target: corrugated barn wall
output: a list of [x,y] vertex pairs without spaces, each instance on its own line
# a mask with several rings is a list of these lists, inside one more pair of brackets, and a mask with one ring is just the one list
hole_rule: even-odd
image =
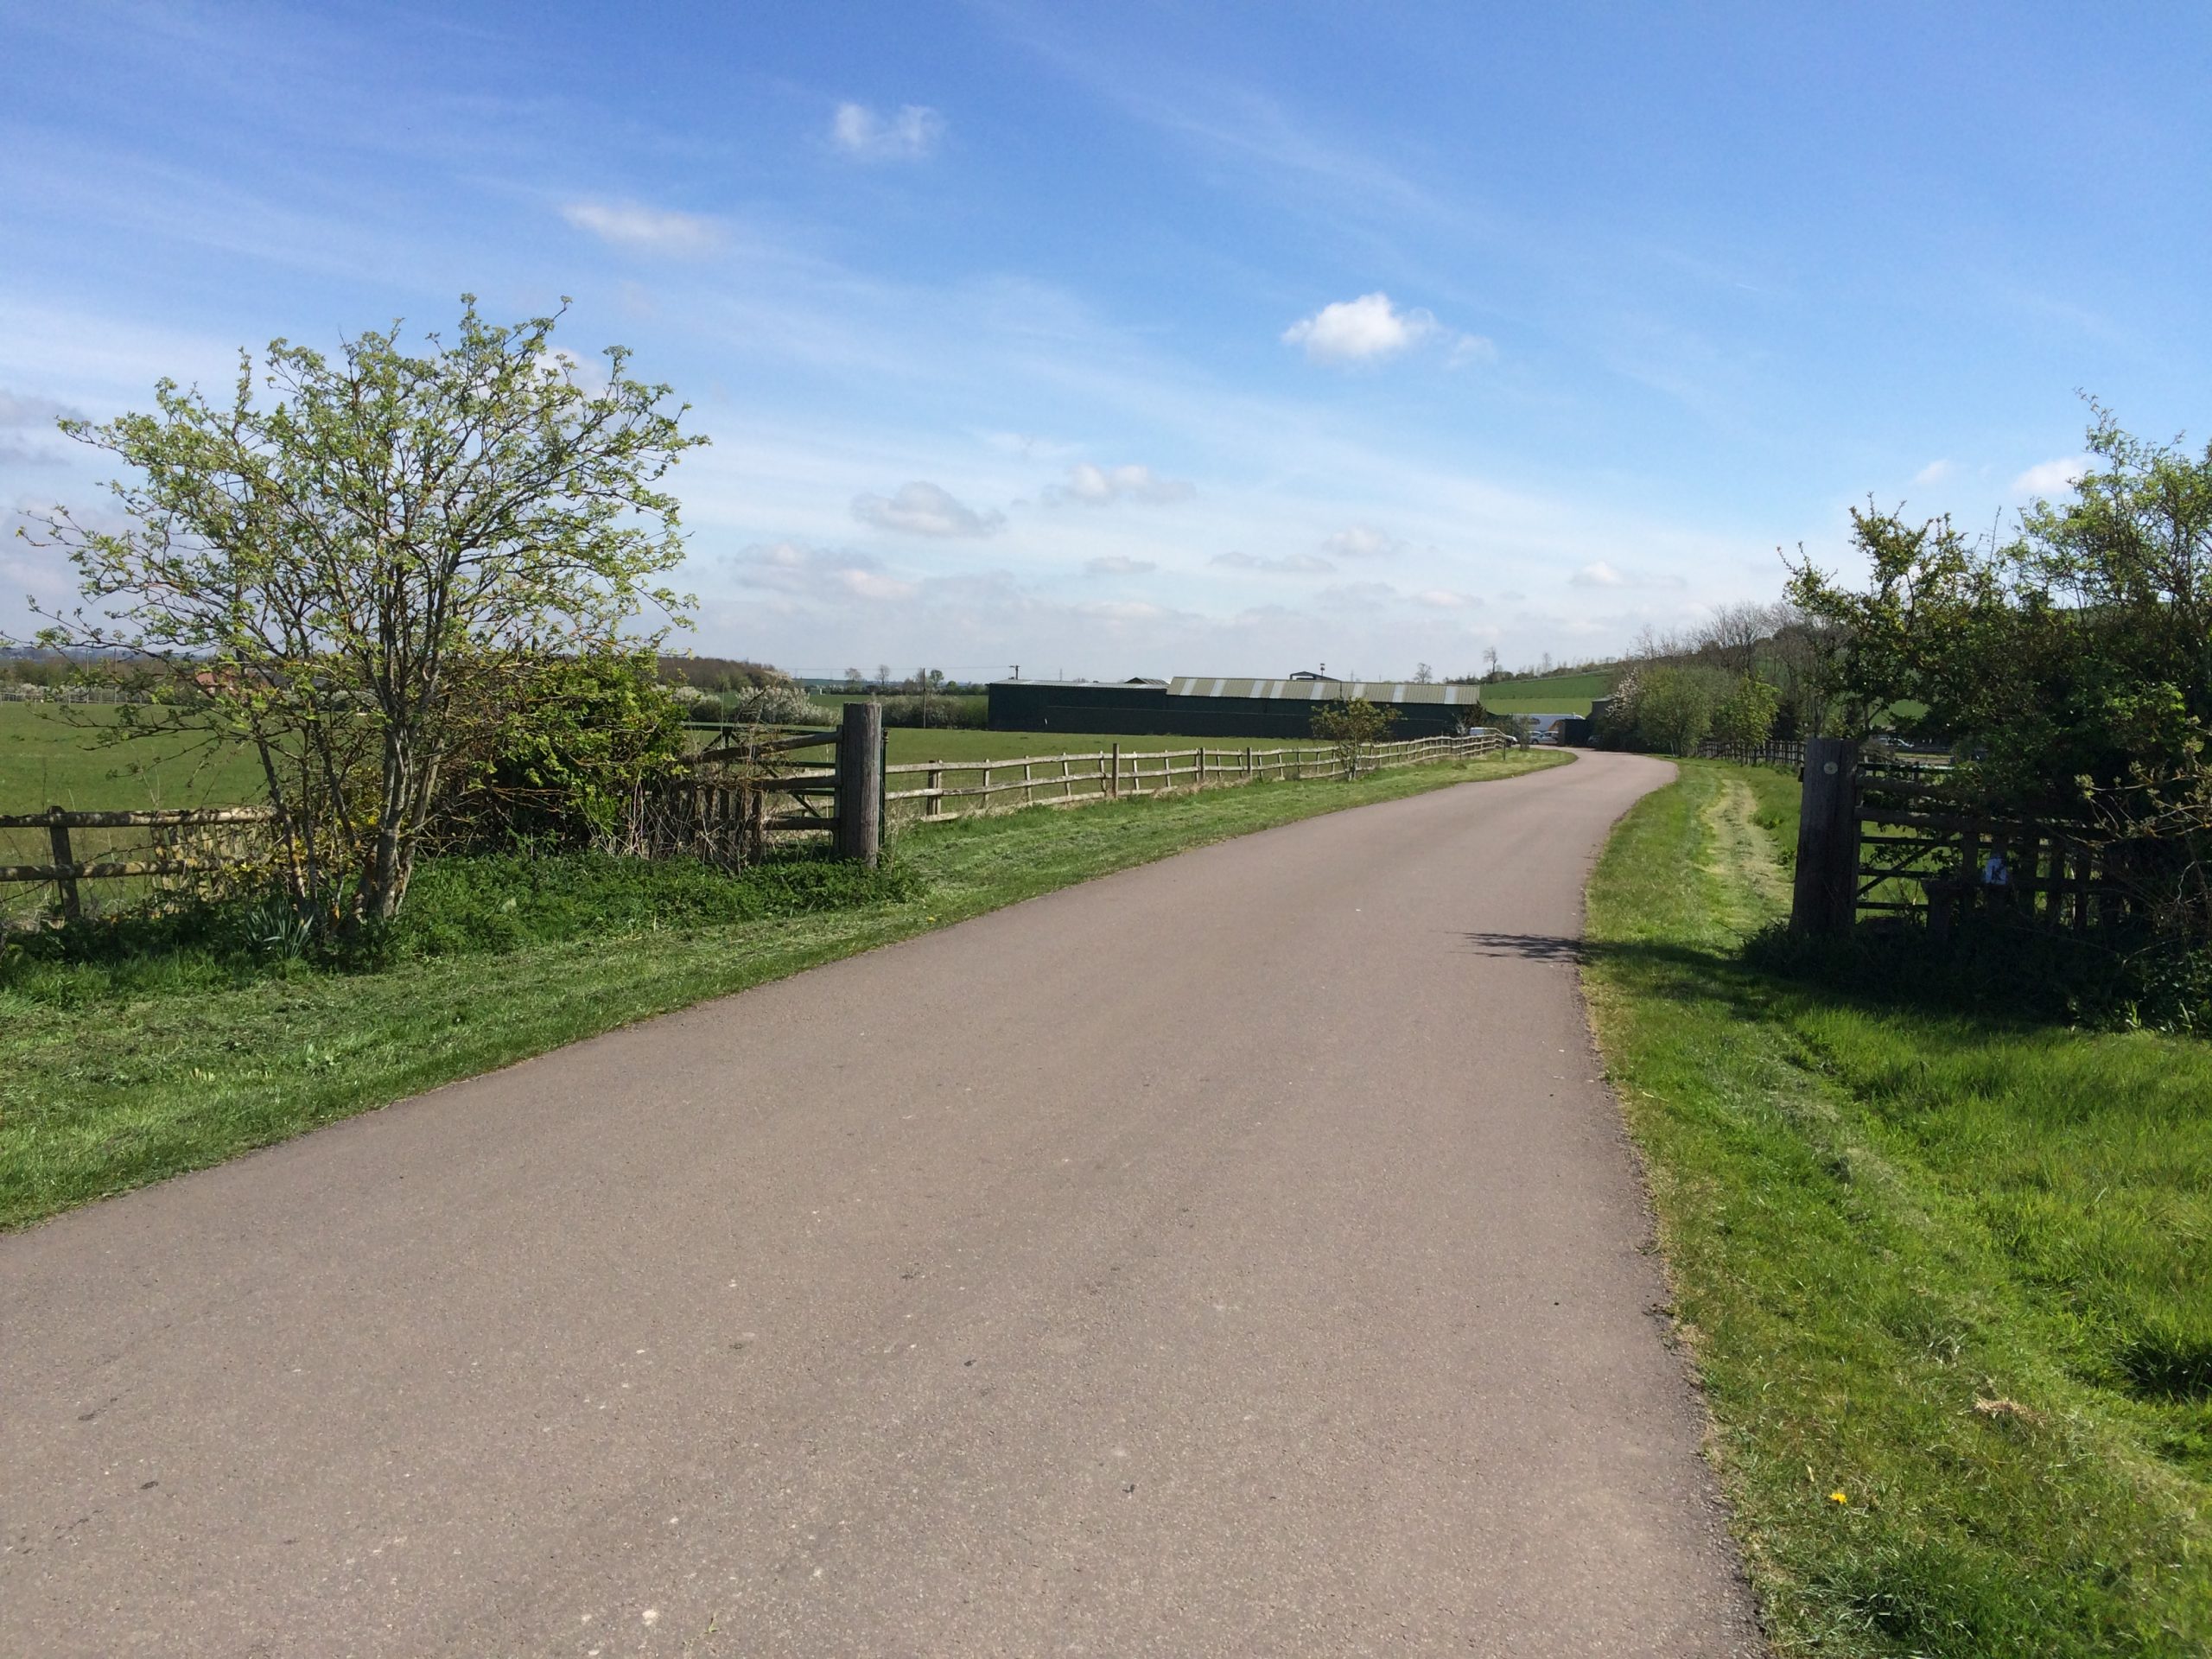
[[[1221,680],[1196,679],[1162,684],[1002,680],[988,686],[988,723],[992,729],[1142,735],[1309,740],[1313,710],[1325,703],[1358,696],[1399,710],[1390,735],[1401,739],[1453,734],[1480,717],[1473,686],[1447,688],[1397,683]],[[1239,695],[1264,686],[1271,695]]]

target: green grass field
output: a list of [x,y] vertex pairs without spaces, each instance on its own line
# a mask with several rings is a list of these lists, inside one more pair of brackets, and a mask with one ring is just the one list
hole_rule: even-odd
[[[96,705],[67,706],[0,702],[0,814],[35,811],[56,804],[77,810],[240,804],[261,798],[259,769],[247,752],[234,746],[213,746],[191,727],[162,727],[157,710]],[[125,715],[147,722],[148,735],[130,735]]]
[[607,1029],[962,919],[1068,884],[1278,823],[1467,781],[1504,778],[1566,760],[1558,753],[1519,752],[1491,760],[1397,769],[1357,780],[1276,783],[913,828],[893,841],[892,880],[823,909],[820,880],[769,874],[728,893],[691,868],[611,861],[570,870],[507,872],[471,860],[444,874],[427,866],[401,927],[426,948],[376,972],[341,972],[255,954],[255,918],[241,916],[223,948],[118,953],[111,961],[54,963],[16,944],[0,956],[0,1228],[18,1226],[90,1199],[214,1162],[387,1102]]
[[1717,1427],[1713,1449],[1769,1624],[1784,1656],[2200,1656],[2212,1651],[2212,1044],[2146,1033],[2009,1025],[1839,994],[1756,969],[1743,946],[1787,907],[1781,849],[1794,847],[1796,783],[1778,772],[1688,762],[1680,784],[1645,799],[1617,830],[1591,886],[1586,977],[1608,1068],[1647,1161],[1682,1335],[1700,1373]]
[[[262,797],[260,773],[250,753],[233,747],[215,749],[182,728],[117,742],[122,711],[109,707],[53,708],[40,704],[0,703],[0,812],[39,810],[52,804],[84,810],[251,802]],[[1092,734],[893,728],[887,733],[892,763],[941,761],[952,765],[1050,754],[1096,753],[1118,742],[1125,753],[1191,748],[1203,740],[1172,736]],[[1288,740],[1203,739],[1209,750],[1294,747]]]
[[1609,673],[1590,672],[1534,679],[1498,682],[1494,691],[1485,690],[1483,705],[1491,711],[1503,714],[1552,714],[1587,715],[1592,700],[1609,694],[1613,677]]

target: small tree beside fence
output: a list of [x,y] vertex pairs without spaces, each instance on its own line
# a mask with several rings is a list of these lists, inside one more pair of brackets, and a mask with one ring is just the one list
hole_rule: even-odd
[[1313,736],[1332,744],[1346,781],[1357,778],[1364,753],[1383,740],[1400,715],[1396,708],[1374,704],[1363,698],[1328,705],[1314,711],[1310,723]]

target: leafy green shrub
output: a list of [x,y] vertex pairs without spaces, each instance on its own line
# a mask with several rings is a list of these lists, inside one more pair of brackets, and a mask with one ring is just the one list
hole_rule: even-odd
[[1730,748],[1750,749],[1766,742],[1775,726],[1780,706],[1780,695],[1776,688],[1748,674],[1741,676],[1714,708],[1711,725],[1711,737],[1719,743]]
[[639,789],[680,776],[686,751],[683,705],[657,673],[651,652],[554,660],[541,666],[497,726],[484,751],[461,773],[460,786],[446,801],[440,823],[448,845],[581,848],[614,835]]

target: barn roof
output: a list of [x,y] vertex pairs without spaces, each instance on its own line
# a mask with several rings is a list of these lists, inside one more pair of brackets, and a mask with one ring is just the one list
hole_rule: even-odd
[[1203,677],[1178,677],[1168,684],[1169,696],[1255,698],[1324,702],[1363,699],[1376,703],[1409,703],[1471,707],[1478,703],[1480,689],[1478,685],[1383,682],[1343,681],[1323,678],[1286,679],[1213,678]]

